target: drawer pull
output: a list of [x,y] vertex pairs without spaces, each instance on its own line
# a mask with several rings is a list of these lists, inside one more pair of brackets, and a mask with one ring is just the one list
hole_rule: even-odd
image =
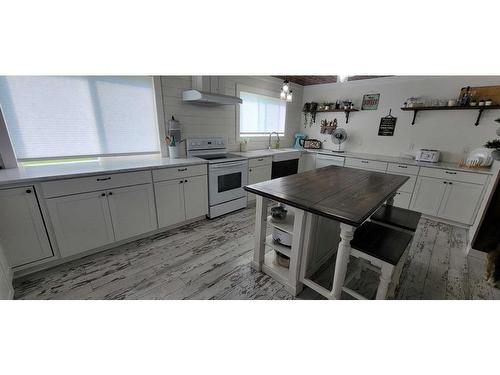
[[455,175],[458,173],[456,172],[444,171],[446,172],[444,173]]
[[252,172],[252,169],[249,169],[249,172]]
[[101,197],[103,197],[107,195],[105,193],[101,193]]
[[178,170],[179,172],[186,171],[187,171],[187,168],[179,168]]
[[399,168],[404,168],[405,169],[409,167],[402,165],[398,165]]
[[26,191],[27,194],[30,194],[31,192],[30,188],[29,190],[28,188]]
[[110,177],[106,177],[104,178],[97,178],[97,181],[104,181],[109,180],[112,178]]
[[181,184],[185,181],[181,180],[180,179],[179,184]]
[[256,160],[260,161],[263,161],[265,159],[262,158],[260,158]]
[[113,193],[111,192],[109,192],[108,195],[113,195]]
[[368,164],[369,162],[370,161],[362,160],[360,161],[363,163]]
[[446,184],[449,183],[445,181],[442,183]]
[[187,181],[189,180],[184,180],[185,183],[189,182]]

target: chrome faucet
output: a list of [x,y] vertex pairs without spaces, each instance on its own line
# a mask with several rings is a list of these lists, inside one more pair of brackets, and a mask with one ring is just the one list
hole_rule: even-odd
[[279,133],[277,132],[271,132],[269,135],[269,141],[268,148],[270,151],[272,147],[271,144],[271,139],[273,134],[276,134],[277,138],[276,145],[277,143],[277,148],[279,148],[279,144],[280,142]]

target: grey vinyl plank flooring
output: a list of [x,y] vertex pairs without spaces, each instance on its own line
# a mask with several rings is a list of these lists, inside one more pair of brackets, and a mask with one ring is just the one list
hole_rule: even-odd
[[[299,299],[320,300],[324,298],[307,287],[296,297],[289,294],[281,284],[267,275],[250,268],[254,244],[253,240],[255,208],[249,208],[212,220],[203,220],[151,236],[20,278],[15,280],[15,299],[153,299],[242,300],[246,299],[287,300]],[[422,219],[419,225],[401,276],[400,284],[396,291],[395,299],[500,299],[500,291],[494,288],[484,280],[484,261],[466,256],[467,230],[426,219]],[[352,280],[349,287],[373,299],[378,277],[363,271],[361,278]],[[324,286],[331,287],[334,269],[334,257],[317,274],[316,279]],[[357,267],[354,260],[349,267]],[[343,293],[343,298],[351,298]]]

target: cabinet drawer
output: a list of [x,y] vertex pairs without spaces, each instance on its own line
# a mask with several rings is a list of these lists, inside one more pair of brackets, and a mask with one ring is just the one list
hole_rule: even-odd
[[435,168],[421,167],[419,175],[424,176],[431,177],[449,180],[479,184],[485,184],[488,176],[484,174],[480,174],[467,172],[457,171]]
[[340,166],[344,166],[344,157],[342,157],[331,155],[318,154],[316,157],[316,168],[319,168],[332,165]]
[[150,170],[143,171],[120,173],[101,175],[97,175],[89,177],[76,178],[44,182],[41,184],[44,197],[48,198],[101,190],[105,190],[113,188],[143,184],[151,182],[151,174]]
[[410,204],[411,198],[411,193],[404,192],[398,191],[394,197],[394,201],[393,205],[397,207],[408,209]]
[[256,167],[258,166],[272,164],[272,156],[267,156],[269,157],[263,157],[250,159],[249,162],[249,167]]
[[387,172],[390,173],[392,172],[397,173],[412,175],[417,175],[419,170],[419,167],[410,165],[403,164],[389,163],[388,165]]
[[361,159],[350,158],[346,158],[345,161],[345,166],[348,167],[380,171],[386,171],[388,162],[383,162],[371,160]]
[[201,164],[199,165],[194,165],[174,167],[170,168],[158,169],[153,170],[153,178],[154,182],[159,181],[177,179],[194,176],[203,175],[207,174],[207,164]]

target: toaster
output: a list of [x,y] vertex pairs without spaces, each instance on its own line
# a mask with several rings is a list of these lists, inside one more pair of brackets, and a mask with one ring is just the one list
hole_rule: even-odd
[[416,154],[416,161],[431,162],[437,162],[439,161],[440,153],[438,150],[424,149],[419,149]]

